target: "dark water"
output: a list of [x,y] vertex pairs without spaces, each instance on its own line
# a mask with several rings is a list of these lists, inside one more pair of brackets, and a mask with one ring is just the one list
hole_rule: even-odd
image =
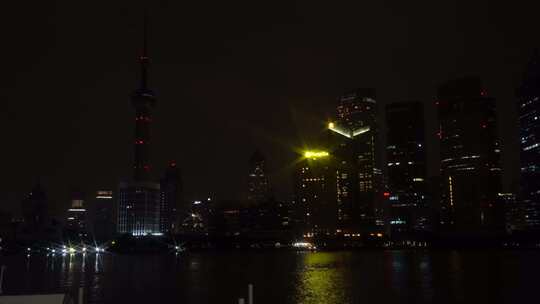
[[300,303],[474,303],[536,303],[540,288],[538,281],[540,274],[540,252],[536,251],[464,251],[390,251],[327,252],[306,253],[288,252],[220,252],[172,254],[157,256],[94,255],[66,257],[24,256],[2,258],[2,264],[7,266],[3,289],[6,294],[27,293],[60,292],[76,284],[85,285],[88,303],[237,303],[238,297],[247,297],[247,284],[254,284],[255,304]]

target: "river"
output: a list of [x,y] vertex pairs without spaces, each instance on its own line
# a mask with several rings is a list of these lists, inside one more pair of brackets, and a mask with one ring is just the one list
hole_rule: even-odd
[[6,266],[3,288],[5,294],[61,292],[75,285],[84,286],[87,302],[107,304],[128,303],[182,303],[213,304],[238,303],[238,298],[247,296],[247,284],[254,284],[254,304],[298,304],[389,303],[515,303],[536,302],[540,289],[537,282],[540,271],[540,251],[443,251],[376,250],[372,251],[324,252],[261,251],[191,252],[177,254],[151,255],[82,254],[48,257],[41,255],[1,257],[1,263]]

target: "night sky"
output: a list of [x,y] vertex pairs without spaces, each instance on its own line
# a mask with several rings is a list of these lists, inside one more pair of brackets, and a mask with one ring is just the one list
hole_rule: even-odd
[[[524,2],[464,1],[288,1],[155,1],[150,4],[150,85],[157,93],[157,107],[154,113],[152,159],[156,177],[161,174],[168,161],[174,158],[182,169],[187,199],[211,195],[221,198],[237,198],[243,195],[248,158],[257,147],[267,156],[277,197],[288,200],[291,194],[290,167],[297,156],[294,151],[323,131],[326,119],[332,115],[337,96],[355,87],[376,87],[380,104],[410,100],[427,101],[429,152],[437,151],[434,141],[435,111],[432,105],[437,85],[452,78],[468,75],[480,75],[489,94],[497,98],[500,114],[504,156],[505,182],[510,185],[517,175],[516,100],[514,93],[533,48],[539,45],[537,9]],[[12,1],[3,11],[0,21],[1,47],[0,129],[2,134],[0,196],[0,210],[18,211],[20,201],[39,177],[49,193],[57,211],[66,207],[70,188],[74,186],[90,192],[99,189],[116,188],[120,179],[131,176],[134,124],[130,95],[136,87],[139,69],[137,61],[142,42],[142,6],[132,1]],[[436,173],[436,156],[429,159],[430,175]]]

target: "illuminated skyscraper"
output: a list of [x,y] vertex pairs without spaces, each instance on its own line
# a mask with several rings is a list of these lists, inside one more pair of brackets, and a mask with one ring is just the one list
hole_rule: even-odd
[[366,231],[383,231],[384,221],[383,203],[381,143],[379,139],[377,118],[378,112],[374,89],[359,89],[338,98],[337,119],[328,124],[329,134],[329,146],[335,159],[337,187],[338,228],[344,232]]
[[496,232],[504,230],[504,209],[498,198],[501,188],[500,146],[497,131],[497,124],[494,98],[488,97],[479,78],[462,78],[447,83],[439,88],[437,102],[440,125],[439,135],[440,139],[442,191],[440,226],[450,231],[464,233]]
[[336,184],[336,178],[334,165],[332,157],[327,151],[306,151],[302,158],[298,163],[296,170],[296,196],[295,219],[298,224],[301,231],[305,234],[323,235],[335,233],[337,226]]
[[540,55],[536,49],[526,71],[522,85],[519,91],[519,113],[520,135],[520,148],[521,174],[519,199],[523,208],[525,228],[537,230],[540,229]]
[[406,102],[386,105],[387,139],[387,145],[386,149],[387,157],[388,183],[389,197],[388,196],[389,212],[388,220],[394,236],[398,234],[410,234],[416,232],[428,230],[430,225],[429,218],[430,211],[426,203],[426,166],[424,115],[422,102]]
[[248,197],[247,197],[249,205],[259,205],[268,201],[269,197],[269,187],[268,178],[266,170],[266,164],[264,156],[257,149],[251,157],[249,161],[248,188]]
[[148,72],[149,58],[147,52],[147,24],[145,16],[144,27],[144,35],[143,52],[139,59],[141,70],[141,78],[139,87],[132,96],[132,104],[135,110],[134,166],[134,176],[132,181],[128,182],[123,182],[120,184],[118,197],[118,212],[117,231],[120,233],[128,233],[137,236],[149,234],[161,234],[160,225],[160,184],[152,181],[150,173],[152,167],[150,163],[150,145],[151,141],[150,128],[152,121],[152,117],[151,112],[156,103],[154,92],[148,88]]
[[71,199],[67,210],[65,230],[67,238],[76,239],[86,237],[87,233],[87,220],[88,214],[85,202],[84,195],[81,191],[73,190],[71,195]]
[[181,205],[182,201],[182,188],[180,171],[175,161],[171,161],[168,166],[163,177],[160,179],[160,231],[164,233],[177,233],[179,230],[181,225],[179,215],[180,212],[184,211]]

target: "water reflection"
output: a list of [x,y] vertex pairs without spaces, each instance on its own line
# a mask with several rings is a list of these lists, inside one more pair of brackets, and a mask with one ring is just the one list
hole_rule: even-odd
[[456,251],[451,251],[449,260],[450,264],[448,275],[452,276],[451,282],[452,282],[451,286],[452,288],[451,293],[455,300],[460,302],[464,301],[463,286],[463,274],[462,263],[460,254]]
[[432,263],[431,256],[424,252],[420,257],[420,261],[418,264],[418,276],[419,282],[420,294],[423,298],[426,303],[432,303],[434,294],[433,289],[433,276]]
[[321,304],[328,304],[347,303],[351,301],[348,293],[351,282],[346,280],[349,271],[343,262],[343,257],[344,253],[339,254],[326,252],[317,252],[315,253],[303,253],[302,265],[300,268],[298,289],[297,290],[297,303],[304,304],[318,303]]
[[61,292],[84,285],[88,303],[104,304],[115,303],[194,303],[236,303],[239,296],[245,296],[247,283],[255,283],[255,304],[279,304],[408,303],[460,303],[467,302],[512,303],[537,296],[534,277],[540,272],[540,252],[507,252],[503,254],[490,252],[444,252],[399,250],[390,251],[324,252],[304,253],[282,252],[187,253],[177,256],[173,254],[160,256],[138,256],[105,254],[32,256],[2,257],[2,264],[8,266],[3,289],[8,293],[42,293]]

